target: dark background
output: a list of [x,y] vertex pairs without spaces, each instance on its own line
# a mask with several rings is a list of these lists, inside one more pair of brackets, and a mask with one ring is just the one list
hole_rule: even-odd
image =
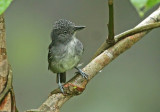
[[[48,67],[47,62],[48,46],[51,41],[50,38],[50,34],[54,21],[63,18],[70,20],[79,25],[85,25],[87,28],[76,35],[83,43],[85,48],[85,52],[81,61],[85,65],[88,63],[96,50],[106,38],[107,34],[108,10],[107,0],[14,0],[5,13],[5,17],[7,38],[7,46],[9,61],[12,66],[14,78],[13,83],[16,99],[17,106],[20,112],[33,108],[38,108],[47,98],[50,92],[57,87],[56,78],[47,68]],[[82,95],[73,98],[66,103],[61,109],[62,112],[139,112],[160,112],[160,43],[160,32],[159,34],[160,29],[156,29],[150,33],[137,43],[129,50],[121,55],[110,64],[90,82]],[[115,33],[118,34],[135,26],[145,18],[140,18],[134,8],[128,0],[115,0],[114,11],[115,9]],[[73,77],[75,70],[72,70],[68,72],[67,80]],[[146,17],[158,7],[156,6],[145,15]]]

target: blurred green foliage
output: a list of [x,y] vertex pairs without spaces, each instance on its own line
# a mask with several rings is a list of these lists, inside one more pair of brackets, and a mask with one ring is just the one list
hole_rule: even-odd
[[13,0],[0,0],[0,15],[6,10],[12,1]]
[[146,11],[147,11],[154,6],[159,3],[160,3],[160,0],[130,0],[133,5],[136,9],[139,15],[139,16],[143,17]]

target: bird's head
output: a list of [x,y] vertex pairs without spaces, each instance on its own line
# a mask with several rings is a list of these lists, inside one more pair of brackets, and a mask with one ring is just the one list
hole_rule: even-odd
[[59,19],[61,20],[56,21],[53,27],[53,29],[51,35],[52,40],[57,40],[62,42],[65,41],[70,40],[74,37],[73,36],[75,33],[77,31],[85,28],[85,26],[77,26],[73,23],[70,21],[63,19]]

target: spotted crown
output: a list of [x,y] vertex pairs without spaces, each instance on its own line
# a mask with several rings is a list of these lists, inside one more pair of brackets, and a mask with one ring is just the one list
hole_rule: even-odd
[[63,29],[73,28],[75,25],[73,22],[63,19],[59,19],[61,20],[56,21],[53,28],[56,29],[62,30]]

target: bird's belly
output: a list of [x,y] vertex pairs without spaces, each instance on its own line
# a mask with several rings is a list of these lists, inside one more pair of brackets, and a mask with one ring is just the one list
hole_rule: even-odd
[[76,66],[77,66],[78,62],[79,64],[80,58],[83,52],[83,48],[79,47],[82,48],[77,50],[76,48],[78,44],[79,46],[78,42],[79,42],[75,37],[73,41],[72,41],[64,47],[63,47],[62,51],[59,55],[55,55],[54,54],[53,59],[50,65],[50,68],[49,68],[52,72],[57,73],[61,73],[65,72],[70,69],[71,69]]
[[65,56],[65,57],[61,59],[56,63],[52,62],[54,63],[51,63],[51,70],[55,73],[61,73],[65,72],[70,69],[71,69],[76,66],[77,66],[78,62],[79,64],[80,58],[79,56]]

